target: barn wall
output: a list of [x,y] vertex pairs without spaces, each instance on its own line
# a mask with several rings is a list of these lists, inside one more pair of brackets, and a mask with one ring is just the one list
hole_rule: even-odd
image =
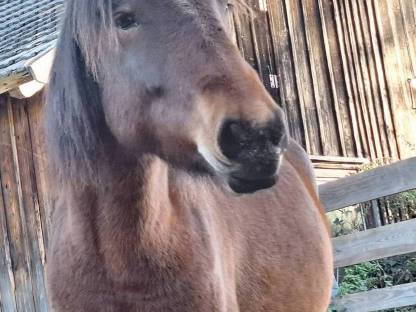
[[384,64],[386,74],[386,86],[388,95],[391,101],[393,115],[395,124],[400,152],[402,158],[406,158],[416,156],[416,90],[410,88],[409,79],[416,78],[416,0],[378,0],[373,2],[376,22],[381,40],[380,44],[382,53],[382,60]]
[[255,17],[239,12],[234,14],[232,19],[235,29],[237,41],[241,51],[250,64],[259,71],[264,83],[274,98],[286,111],[292,136],[305,147],[310,155],[377,159],[407,157],[412,153],[409,147],[416,142],[416,111],[411,109],[412,105],[407,80],[414,76],[416,30],[415,13],[416,7],[415,0],[247,0],[255,12]]
[[47,229],[46,197],[47,193],[44,184],[44,155],[41,142],[40,119],[41,97],[37,96],[29,100],[15,100],[3,95],[0,98],[0,294],[1,310],[6,312],[19,311],[47,311],[47,300],[44,277],[45,249],[47,242]]

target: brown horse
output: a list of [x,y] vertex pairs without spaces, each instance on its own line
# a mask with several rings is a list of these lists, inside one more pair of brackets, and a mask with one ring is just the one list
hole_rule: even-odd
[[47,143],[51,170],[50,179],[56,199],[53,215],[51,240],[48,254],[47,279],[51,305],[55,311],[168,311],[193,312],[326,311],[330,297],[332,262],[329,235],[317,196],[310,161],[301,148],[289,138],[283,113],[266,92],[256,74],[244,61],[227,34],[227,11],[230,7],[225,0],[69,0],[48,93],[47,114]]

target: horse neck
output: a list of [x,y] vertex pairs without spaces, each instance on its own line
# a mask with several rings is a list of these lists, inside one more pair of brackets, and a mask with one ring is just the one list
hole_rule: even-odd
[[98,183],[94,183],[92,187],[84,187],[80,190],[72,189],[71,197],[73,213],[79,215],[81,210],[89,210],[88,214],[81,212],[83,218],[94,218],[93,222],[97,227],[96,231],[101,240],[106,241],[117,240],[141,245],[141,247],[161,249],[161,245],[169,240],[170,226],[174,217],[173,206],[170,199],[171,186],[169,182],[169,166],[157,157],[144,156],[135,163],[119,161],[112,164],[106,163],[100,168]]

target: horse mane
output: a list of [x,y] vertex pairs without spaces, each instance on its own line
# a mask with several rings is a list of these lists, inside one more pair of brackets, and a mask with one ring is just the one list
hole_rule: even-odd
[[60,38],[58,44],[50,81],[46,96],[46,130],[45,134],[48,153],[48,159],[51,170],[50,175],[54,183],[63,184],[65,180],[69,181],[86,182],[96,178],[96,160],[104,154],[103,145],[111,139],[102,109],[99,84],[97,82],[99,67],[106,49],[113,47],[114,37],[110,20],[111,16],[111,0],[70,0],[67,5]]

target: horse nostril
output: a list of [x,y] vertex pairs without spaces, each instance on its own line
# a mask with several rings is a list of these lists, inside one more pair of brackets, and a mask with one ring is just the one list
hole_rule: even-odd
[[281,142],[282,136],[281,132],[277,131],[270,131],[270,133],[269,137],[272,144],[276,146],[279,146]]
[[219,136],[219,147],[224,156],[230,160],[240,163],[239,164],[257,162],[261,160],[273,159],[276,157],[277,147],[284,149],[286,145],[287,138],[284,124],[277,120],[273,120],[262,126],[253,125],[249,122],[244,120],[227,120],[222,127]]
[[220,132],[219,139],[219,145],[222,152],[228,159],[233,160],[238,158],[239,154],[243,148],[244,144],[245,135],[244,126],[241,122],[235,121],[228,121],[224,123],[224,124]]

